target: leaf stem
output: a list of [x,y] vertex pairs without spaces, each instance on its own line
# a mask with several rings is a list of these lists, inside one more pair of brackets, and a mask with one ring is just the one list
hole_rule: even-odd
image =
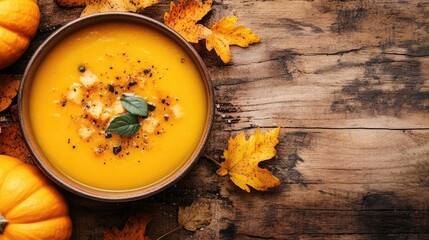
[[182,226],[179,226],[177,227],[172,230],[171,230],[168,232],[157,238],[156,240],[160,240],[166,236],[182,228]]
[[203,157],[209,160],[210,160],[219,166],[222,166],[220,163],[213,158],[207,155],[203,155]]

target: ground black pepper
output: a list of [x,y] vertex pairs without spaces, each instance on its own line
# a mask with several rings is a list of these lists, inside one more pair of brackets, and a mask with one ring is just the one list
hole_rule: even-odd
[[148,107],[148,111],[153,111],[157,108],[156,107],[153,103],[149,102],[147,102]]
[[115,91],[115,89],[113,85],[109,84],[108,87],[109,92],[114,93]]
[[119,146],[113,147],[113,154],[117,155],[120,151],[121,153],[122,147],[120,144]]
[[85,66],[81,65],[78,67],[78,71],[81,72],[85,72],[86,70]]

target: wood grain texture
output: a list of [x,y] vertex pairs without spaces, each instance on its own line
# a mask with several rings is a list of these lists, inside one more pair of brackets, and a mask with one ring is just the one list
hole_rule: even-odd
[[[70,204],[74,227],[74,239],[101,239],[102,230],[110,226],[122,227],[128,216],[141,211],[151,212],[155,217],[148,227],[148,233],[153,240],[177,226],[177,211],[179,206],[187,206],[196,201],[209,201],[212,205],[214,218],[209,226],[194,233],[181,229],[164,239],[429,239],[429,2],[420,0],[398,1],[357,0],[353,1],[329,0],[324,1],[252,0],[216,0],[213,5],[213,10],[201,21],[208,26],[228,15],[238,15],[240,24],[251,28],[262,37],[262,42],[245,49],[232,47],[233,58],[230,64],[224,65],[214,53],[205,51],[203,42],[194,45],[208,66],[215,90],[216,110],[214,126],[204,154],[220,161],[228,138],[243,130],[249,136],[257,126],[267,129],[279,126],[281,131],[277,157],[262,164],[282,180],[282,185],[266,193],[253,191],[249,194],[239,189],[226,177],[216,176],[217,166],[203,157],[187,176],[171,188],[150,198],[134,202],[116,204],[95,202],[64,192]],[[47,36],[64,24],[78,17],[82,8],[62,8],[47,0],[39,0],[42,12],[42,20],[38,33],[25,56],[17,63],[0,73],[22,75],[26,64],[35,50]],[[149,8],[142,13],[161,21],[163,13],[168,10],[168,0]]]

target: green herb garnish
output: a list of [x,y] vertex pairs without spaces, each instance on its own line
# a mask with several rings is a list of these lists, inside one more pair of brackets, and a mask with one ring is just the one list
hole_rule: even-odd
[[107,130],[106,128],[106,133],[115,133],[122,136],[130,136],[138,132],[140,125],[139,116],[144,118],[148,116],[148,112],[155,110],[155,105],[149,104],[143,99],[141,97],[128,95],[123,95],[120,100],[123,106],[123,107],[129,112],[116,117],[109,123]]
[[106,130],[107,133],[115,133],[122,136],[130,136],[136,133],[137,133],[140,128],[141,125],[139,121],[138,116],[134,114],[129,112],[118,116],[113,119],[109,124],[108,128]]
[[148,105],[145,100],[137,96],[123,95],[123,96],[120,100],[124,108],[130,113],[143,117],[147,117],[148,115]]

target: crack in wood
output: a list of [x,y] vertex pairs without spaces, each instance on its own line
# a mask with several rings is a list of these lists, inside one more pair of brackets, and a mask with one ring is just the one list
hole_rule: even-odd
[[[316,130],[331,130],[338,131],[361,130],[365,130],[386,131],[413,131],[411,130],[425,131],[429,130],[429,127],[425,128],[425,127],[404,128],[398,127],[399,128],[387,127],[335,127],[331,127],[303,126],[296,126],[266,125],[258,125],[258,127],[263,128],[273,128],[280,127],[283,129],[292,129],[309,131]],[[251,126],[246,126],[244,127],[240,127],[225,129],[225,131],[230,132],[236,132],[255,128]]]
[[269,239],[273,240],[278,239],[278,238],[270,236],[252,235],[254,234],[239,233],[241,234],[237,234],[240,235],[241,235],[251,239]]

